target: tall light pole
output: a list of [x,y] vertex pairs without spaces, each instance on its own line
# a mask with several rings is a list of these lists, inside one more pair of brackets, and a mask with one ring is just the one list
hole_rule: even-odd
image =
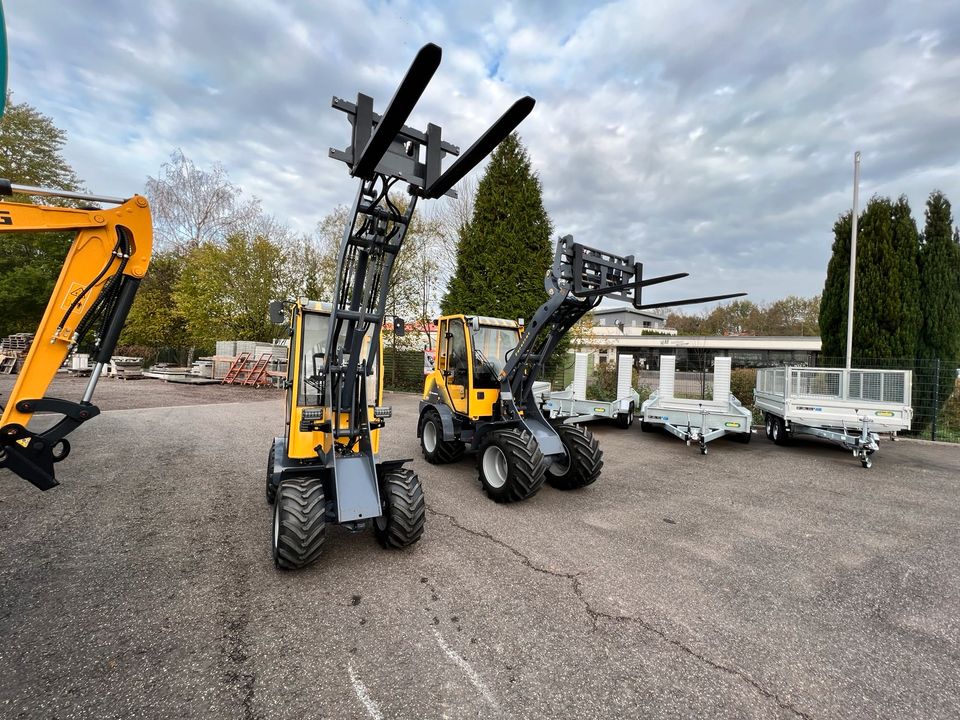
[[856,258],[857,254],[858,205],[859,199],[859,184],[861,153],[856,151],[854,157],[854,181],[850,259],[849,278],[848,311],[846,352],[846,368],[848,371],[851,367],[853,333]]

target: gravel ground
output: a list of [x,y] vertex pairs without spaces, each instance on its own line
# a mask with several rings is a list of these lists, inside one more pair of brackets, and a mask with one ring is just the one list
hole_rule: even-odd
[[384,436],[383,458],[413,457],[429,502],[424,540],[403,552],[382,551],[371,536],[331,528],[322,562],[296,574],[276,572],[270,558],[270,511],[263,499],[263,470],[272,435],[282,430],[282,395],[269,391],[105,380],[97,396],[105,413],[72,434],[73,454],[57,468],[62,485],[44,494],[0,470],[0,718],[280,718],[955,718],[960,716],[960,472],[960,447],[916,442],[884,443],[870,471],[839,448],[810,441],[781,449],[757,435],[749,446],[718,439],[706,457],[668,436],[594,425],[605,454],[604,474],[594,486],[569,494],[546,488],[525,503],[502,506],[485,499],[471,459],[438,468],[422,461],[415,436],[417,397],[389,394],[395,413]]

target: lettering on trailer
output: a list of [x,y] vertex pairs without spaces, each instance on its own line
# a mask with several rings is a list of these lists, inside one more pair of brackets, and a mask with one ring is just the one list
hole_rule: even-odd
[[821,412],[823,411],[821,407],[803,406],[798,406],[796,410],[806,411]]
[[[77,298],[83,293],[84,285],[76,282],[72,282],[60,306],[62,310],[67,310],[76,298]],[[83,298],[76,306],[74,309],[74,313],[82,312],[86,303],[86,298]]]
[[0,225],[12,225],[13,221],[11,216],[10,211],[4,210],[0,210]]

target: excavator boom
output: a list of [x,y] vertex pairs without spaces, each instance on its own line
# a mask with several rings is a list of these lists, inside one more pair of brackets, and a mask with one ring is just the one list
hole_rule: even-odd
[[[148,201],[142,196],[122,199],[14,185],[0,179],[0,195],[16,194],[68,198],[76,201],[117,204],[111,208],[76,208],[0,202],[0,233],[29,232],[49,233],[71,231],[76,233],[19,376],[0,416],[0,467],[6,467],[44,491],[57,485],[53,465],[66,457],[70,447],[65,435],[100,412],[91,399],[104,366],[109,362],[140,283],[148,268],[152,250],[152,228]],[[85,338],[92,340],[94,367],[82,397],[77,401],[45,397],[48,387],[69,353]],[[37,412],[57,413],[63,417],[52,427],[36,432],[29,427]]]

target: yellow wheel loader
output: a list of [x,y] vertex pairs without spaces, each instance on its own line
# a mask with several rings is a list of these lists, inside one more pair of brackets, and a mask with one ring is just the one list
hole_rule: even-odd
[[[385,308],[393,266],[419,198],[438,199],[496,147],[532,111],[534,100],[522,97],[464,153],[441,138],[441,128],[431,123],[424,132],[403,125],[439,65],[442,50],[434,44],[423,46],[382,116],[373,111],[373,98],[360,94],[355,103],[334,97],[332,107],[347,114],[352,127],[352,143],[344,150],[331,149],[330,156],[347,164],[360,184],[339,249],[336,286],[331,304],[304,301],[271,304],[273,321],[288,323],[292,337],[288,368],[285,434],[274,439],[267,463],[266,499],[274,505],[273,546],[275,565],[281,569],[297,569],[315,561],[321,552],[326,524],[337,523],[354,532],[372,526],[382,545],[401,548],[419,540],[424,527],[425,503],[417,474],[403,466],[409,459],[383,460],[379,457],[379,433],[392,412],[382,405],[381,345]],[[408,197],[405,203],[394,202],[391,192],[406,186]],[[442,173],[441,161],[446,154],[460,156]]]
[[558,489],[571,490],[591,485],[600,475],[603,454],[591,432],[580,425],[549,421],[538,405],[534,385],[563,334],[605,297],[631,302],[637,310],[712,301],[744,295],[739,293],[644,305],[641,288],[684,277],[687,272],[643,280],[643,263],[576,243],[569,234],[558,241],[552,266],[546,273],[545,284],[548,298],[527,325],[522,335],[520,322],[479,316],[451,315],[438,319],[435,368],[426,378],[417,431],[423,455],[429,463],[440,464],[458,461],[468,449],[476,452],[479,478],[487,495],[496,502],[515,502],[534,496],[545,481]]

